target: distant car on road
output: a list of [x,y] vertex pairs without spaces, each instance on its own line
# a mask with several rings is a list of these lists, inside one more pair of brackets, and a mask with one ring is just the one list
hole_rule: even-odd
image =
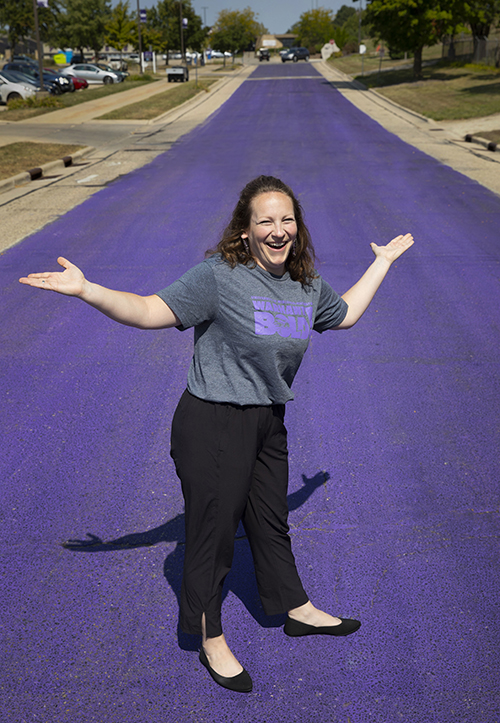
[[259,58],[259,62],[266,61],[270,61],[270,52],[268,48],[261,48],[258,52]]
[[75,76],[85,79],[89,84],[98,83],[110,84],[122,82],[125,78],[125,74],[114,70],[108,66],[86,63],[84,64],[73,64],[63,69],[61,74],[72,77]]
[[35,95],[37,89],[32,85],[15,82],[8,80],[0,74],[0,99],[1,103],[6,104],[10,101],[18,99],[26,99]]
[[293,62],[297,62],[301,60],[309,61],[310,54],[308,49],[303,47],[292,47],[285,52],[281,54],[281,58],[282,62],[292,61]]

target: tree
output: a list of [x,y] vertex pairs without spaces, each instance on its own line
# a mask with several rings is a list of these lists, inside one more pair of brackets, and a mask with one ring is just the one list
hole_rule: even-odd
[[357,13],[355,9],[346,5],[342,5],[338,12],[336,14],[334,18],[333,23],[336,27],[342,27],[351,16],[357,16]]
[[332,10],[326,9],[321,7],[303,13],[300,17],[299,21],[293,25],[289,32],[295,33],[299,44],[312,50],[319,51],[330,39],[334,38],[334,31],[333,14]]
[[257,37],[267,31],[256,19],[255,13],[248,7],[241,11],[224,10],[220,11],[211,32],[209,36],[211,47],[222,52],[230,52],[234,54],[245,50],[254,48]]
[[[146,33],[158,33],[157,40],[165,52],[181,49],[180,22],[180,4],[178,0],[160,0],[157,6],[148,11],[147,18]],[[183,0],[182,5],[182,17],[187,20],[187,26],[183,30],[184,47],[198,52],[202,50],[207,33],[207,29],[203,27],[202,19],[195,11],[190,0]]]
[[64,0],[65,13],[61,15],[57,34],[58,42],[62,47],[78,48],[82,54],[85,47],[92,48],[96,57],[105,43],[106,27],[111,15],[109,0]]
[[[32,0],[0,0],[0,26],[6,29],[9,47],[12,55],[15,53],[15,48],[20,41],[27,37],[32,37],[34,33],[34,9]],[[38,14],[40,34],[41,39],[47,41],[52,39],[57,16],[59,12],[59,7],[57,3],[53,1],[48,8],[38,7]]]
[[467,0],[463,3],[462,20],[470,26],[472,32],[474,45],[474,56],[476,56],[479,39],[488,37],[491,27],[500,15],[500,0]]
[[128,0],[119,0],[118,4],[113,9],[105,29],[105,43],[113,47],[121,53],[128,44],[135,44],[134,41],[137,36],[137,25],[133,18],[129,15]]
[[422,78],[422,51],[424,47],[436,44],[449,30],[453,14],[450,8],[452,4],[446,0],[370,0],[366,10],[366,20],[372,27],[372,32],[374,36],[386,42],[392,51],[399,52],[411,52],[414,57],[413,74],[415,79]]

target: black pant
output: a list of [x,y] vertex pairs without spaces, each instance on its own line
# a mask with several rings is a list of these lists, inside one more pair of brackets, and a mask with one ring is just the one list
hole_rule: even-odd
[[173,417],[171,453],[182,487],[185,501],[186,543],[184,570],[180,607],[180,626],[186,633],[201,633],[201,615],[205,612],[207,637],[215,637],[221,634],[221,607],[223,582],[232,565],[235,532],[241,519],[252,550],[259,593],[266,615],[283,613],[308,601],[297,572],[288,534],[287,516],[288,456],[284,419],[284,405],[266,406],[241,406],[203,401],[185,391]]

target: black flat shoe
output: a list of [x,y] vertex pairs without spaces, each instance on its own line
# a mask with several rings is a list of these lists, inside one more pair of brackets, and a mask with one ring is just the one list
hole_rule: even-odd
[[220,675],[211,668],[203,647],[201,647],[199,655],[199,659],[202,664],[208,671],[214,681],[224,688],[237,692],[252,692],[252,679],[246,670],[233,677],[225,677]]
[[362,622],[352,619],[341,619],[341,624],[332,626],[317,627],[297,621],[288,617],[284,627],[284,631],[288,636],[295,637],[311,635],[320,635],[345,636],[355,632],[360,628]]

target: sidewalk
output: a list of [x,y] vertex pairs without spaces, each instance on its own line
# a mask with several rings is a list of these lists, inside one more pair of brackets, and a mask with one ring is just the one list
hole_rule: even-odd
[[[141,86],[107,96],[103,98],[91,99],[74,106],[57,110],[20,121],[9,121],[7,113],[0,115],[0,146],[14,142],[27,140],[24,133],[16,133],[16,129],[22,129],[27,126],[62,125],[60,124],[78,125],[98,120],[102,115],[131,104],[145,100],[158,94],[178,87],[177,83],[170,83],[164,78]],[[225,73],[215,72],[206,68],[198,70],[198,78],[214,77],[221,80],[239,72]],[[193,80],[195,76],[192,72],[190,79]],[[110,120],[101,122],[109,124]],[[113,121],[113,123],[120,123],[123,121]],[[141,120],[133,122],[139,124]]]
[[483,118],[438,122],[411,111],[367,88],[327,63],[322,61],[314,65],[332,85],[353,104],[389,131],[396,135],[404,141],[446,165],[476,181],[495,193],[500,194],[500,154],[489,151],[481,146],[465,142],[466,133],[474,134],[481,130],[495,130],[500,127],[500,114]]

